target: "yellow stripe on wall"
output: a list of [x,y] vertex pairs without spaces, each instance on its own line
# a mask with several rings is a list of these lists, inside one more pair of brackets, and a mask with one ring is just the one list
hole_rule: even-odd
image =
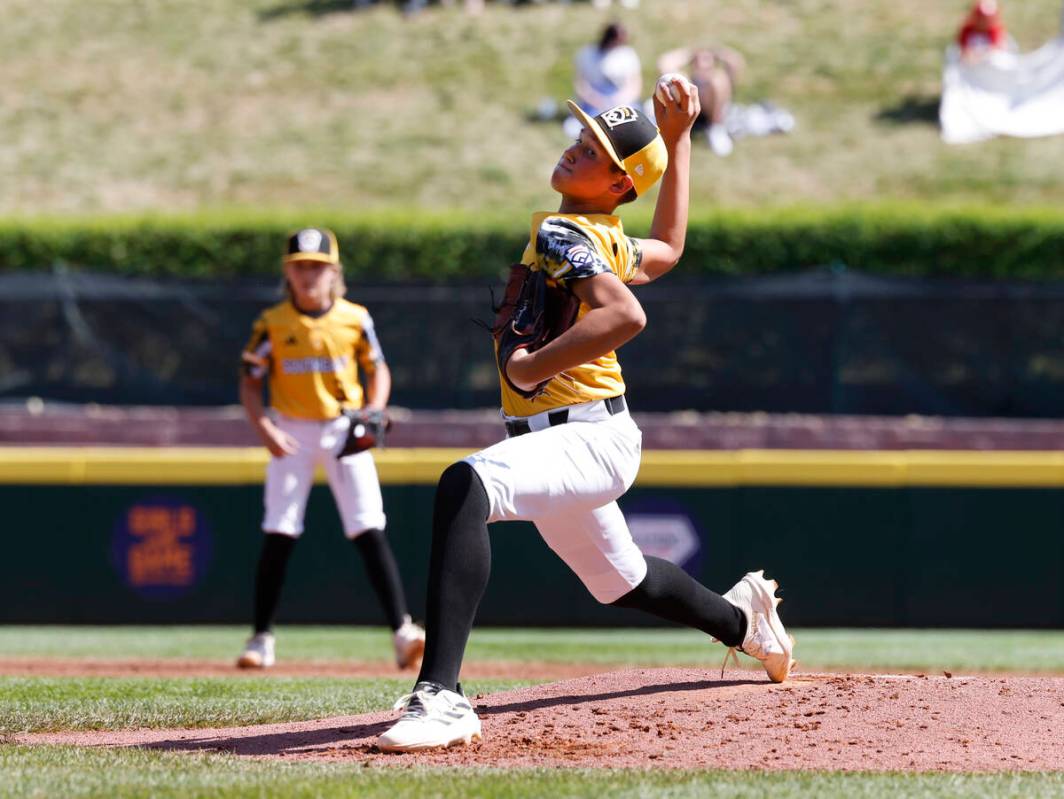
[[[1050,452],[775,450],[661,450],[644,452],[637,486],[710,487],[747,486],[861,486],[872,487],[937,486],[1006,487],[1064,487],[1064,453]],[[263,448],[90,448],[0,447],[0,484],[219,485],[257,484],[263,480],[268,456]],[[446,466],[470,453],[467,449],[383,449],[373,452],[384,485],[433,484]]]

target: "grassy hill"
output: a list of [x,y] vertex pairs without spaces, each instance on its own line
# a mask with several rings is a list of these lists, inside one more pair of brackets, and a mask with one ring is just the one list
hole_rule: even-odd
[[[629,24],[650,88],[657,54],[672,46],[720,41],[741,50],[750,66],[738,100],[772,99],[795,112],[798,129],[788,136],[742,141],[730,159],[717,159],[702,145],[695,154],[694,200],[697,207],[786,205],[915,198],[948,204],[978,201],[1049,204],[1059,201],[1064,180],[1064,138],[948,147],[938,139],[937,109],[942,53],[970,3],[966,0],[647,0],[637,9],[602,13],[585,4],[506,7],[490,3],[484,16],[469,18],[459,8],[435,8],[406,20],[390,4],[356,12],[339,0],[6,0],[0,35],[0,213],[9,216],[236,208],[429,209],[501,214],[554,203],[545,179],[566,139],[558,124],[532,123],[527,118],[541,98],[568,96],[573,52],[616,17]],[[1056,33],[1060,0],[1005,3],[1006,22],[1023,49],[1033,49]]]

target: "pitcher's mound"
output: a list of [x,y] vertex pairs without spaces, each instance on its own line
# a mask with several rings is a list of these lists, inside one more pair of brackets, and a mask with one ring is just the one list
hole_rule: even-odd
[[729,671],[724,677],[693,669],[649,669],[621,671],[471,698],[483,723],[483,743],[417,755],[386,755],[375,751],[373,742],[398,714],[388,712],[249,728],[62,733],[17,736],[18,742],[124,746],[137,745],[176,750],[220,750],[242,755],[353,760],[380,765],[432,765],[791,769],[1000,771],[1064,769],[1064,678],[1054,677],[796,674],[784,685],[770,684],[761,672]]

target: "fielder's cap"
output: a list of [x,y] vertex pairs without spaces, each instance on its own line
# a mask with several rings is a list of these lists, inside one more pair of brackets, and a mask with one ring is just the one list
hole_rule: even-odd
[[335,236],[330,230],[322,228],[306,228],[298,231],[289,237],[283,260],[285,264],[297,261],[317,261],[332,264],[338,264],[340,259],[337,241]]
[[665,171],[669,157],[657,127],[641,110],[628,106],[619,106],[609,109],[594,117],[590,116],[570,99],[567,103],[571,112],[588,130],[592,132],[617,166],[631,177],[637,195],[641,195],[655,184]]

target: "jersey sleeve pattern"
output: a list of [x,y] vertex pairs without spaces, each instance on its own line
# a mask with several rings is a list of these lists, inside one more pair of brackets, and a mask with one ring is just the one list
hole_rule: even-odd
[[536,253],[541,266],[551,278],[565,283],[571,280],[585,279],[600,274],[612,271],[609,265],[601,255],[592,239],[578,224],[566,219],[554,217],[549,217],[542,222],[536,237]]
[[371,372],[380,364],[385,362],[384,354],[379,342],[371,315],[367,310],[362,321],[362,335],[357,346],[357,357],[360,365],[364,371]]
[[627,262],[627,270],[624,278],[624,282],[630,282],[636,275],[640,269],[643,256],[643,252],[638,239],[630,237],[626,237],[627,246],[629,255]]
[[262,379],[269,371],[272,347],[265,315],[260,315],[254,323],[251,338],[242,353],[241,364],[243,373],[255,379]]

